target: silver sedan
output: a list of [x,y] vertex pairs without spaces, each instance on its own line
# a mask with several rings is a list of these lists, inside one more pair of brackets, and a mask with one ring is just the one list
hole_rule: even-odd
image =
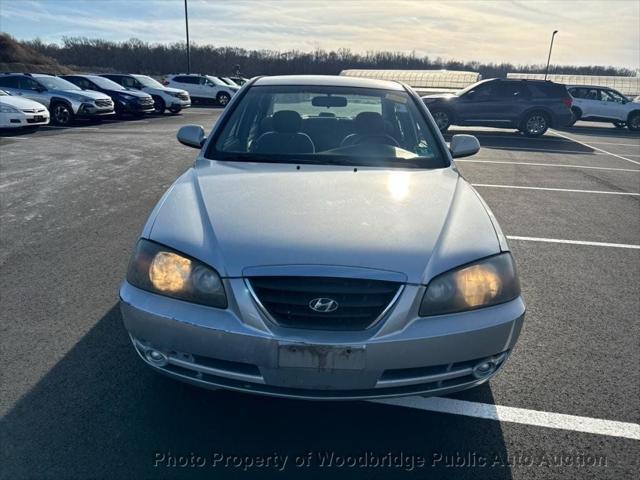
[[411,89],[398,83],[356,78],[324,76],[285,76],[252,79],[230,102],[207,138],[202,126],[184,126],[178,133],[179,142],[200,150],[194,164],[169,189],[155,207],[134,250],[127,276],[120,290],[122,316],[135,349],[148,366],[174,378],[207,388],[221,388],[284,397],[332,400],[374,398],[416,394],[438,395],[477,386],[491,378],[504,364],[518,339],[525,311],[512,255],[498,224],[480,195],[457,173],[454,158],[476,154],[480,146],[474,136],[454,135],[448,147],[425,106]]

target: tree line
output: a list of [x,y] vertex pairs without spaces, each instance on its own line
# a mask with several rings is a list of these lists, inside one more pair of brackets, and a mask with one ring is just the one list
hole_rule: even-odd
[[[233,47],[191,44],[191,71],[224,75],[235,74],[238,69],[243,76],[290,74],[338,74],[341,70],[353,68],[369,69],[440,69],[474,71],[480,73],[484,78],[503,77],[509,72],[538,73],[544,71],[544,65],[516,65],[509,63],[485,63],[477,61],[464,62],[400,52],[376,51],[357,53],[345,48],[329,51],[319,49],[309,52],[298,50],[281,51],[275,50],[250,50]],[[79,70],[114,71],[160,75],[170,73],[187,72],[186,43],[163,44],[145,42],[135,38],[120,42],[80,37],[64,37],[61,44],[44,42],[38,39],[20,43],[65,65],[74,67]],[[634,76],[635,72],[626,68],[593,65],[585,66],[551,65],[550,73],[565,74]]]

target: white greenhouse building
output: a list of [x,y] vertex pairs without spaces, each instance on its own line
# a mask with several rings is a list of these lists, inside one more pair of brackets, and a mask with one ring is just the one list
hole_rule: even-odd
[[421,95],[435,93],[450,92],[462,89],[480,80],[481,76],[479,73],[466,71],[432,70],[387,70],[365,69],[351,69],[343,70],[340,75],[345,76],[371,78],[386,80],[399,81],[407,84],[417,91]]
[[[635,97],[640,95],[640,77],[608,76],[572,75],[553,75],[549,74],[546,79],[554,82],[569,85],[585,85],[607,87],[614,89],[629,97]],[[523,79],[544,79],[544,74],[508,73],[506,78]]]

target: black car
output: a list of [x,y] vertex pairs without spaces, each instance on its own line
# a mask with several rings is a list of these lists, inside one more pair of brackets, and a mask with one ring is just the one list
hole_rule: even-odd
[[564,85],[542,80],[498,79],[487,79],[474,84],[456,93],[429,95],[422,98],[429,109],[440,130],[444,132],[452,125],[497,127],[502,128],[514,128],[531,137],[543,135],[549,127],[564,127],[572,121],[571,109],[572,99]]
[[90,90],[102,92],[110,96],[114,103],[116,114],[120,116],[124,114],[129,113],[135,116],[141,116],[146,113],[154,113],[154,102],[151,96],[146,93],[135,90],[128,89],[106,78],[96,75],[77,75],[61,75],[60,77],[68,81],[85,90]]

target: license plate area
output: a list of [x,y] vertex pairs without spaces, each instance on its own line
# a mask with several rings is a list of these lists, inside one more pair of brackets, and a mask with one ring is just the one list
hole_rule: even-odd
[[365,368],[366,362],[366,346],[333,345],[317,345],[301,343],[292,343],[280,342],[278,349],[278,364],[280,367],[293,368],[310,368],[320,370],[361,370]]

